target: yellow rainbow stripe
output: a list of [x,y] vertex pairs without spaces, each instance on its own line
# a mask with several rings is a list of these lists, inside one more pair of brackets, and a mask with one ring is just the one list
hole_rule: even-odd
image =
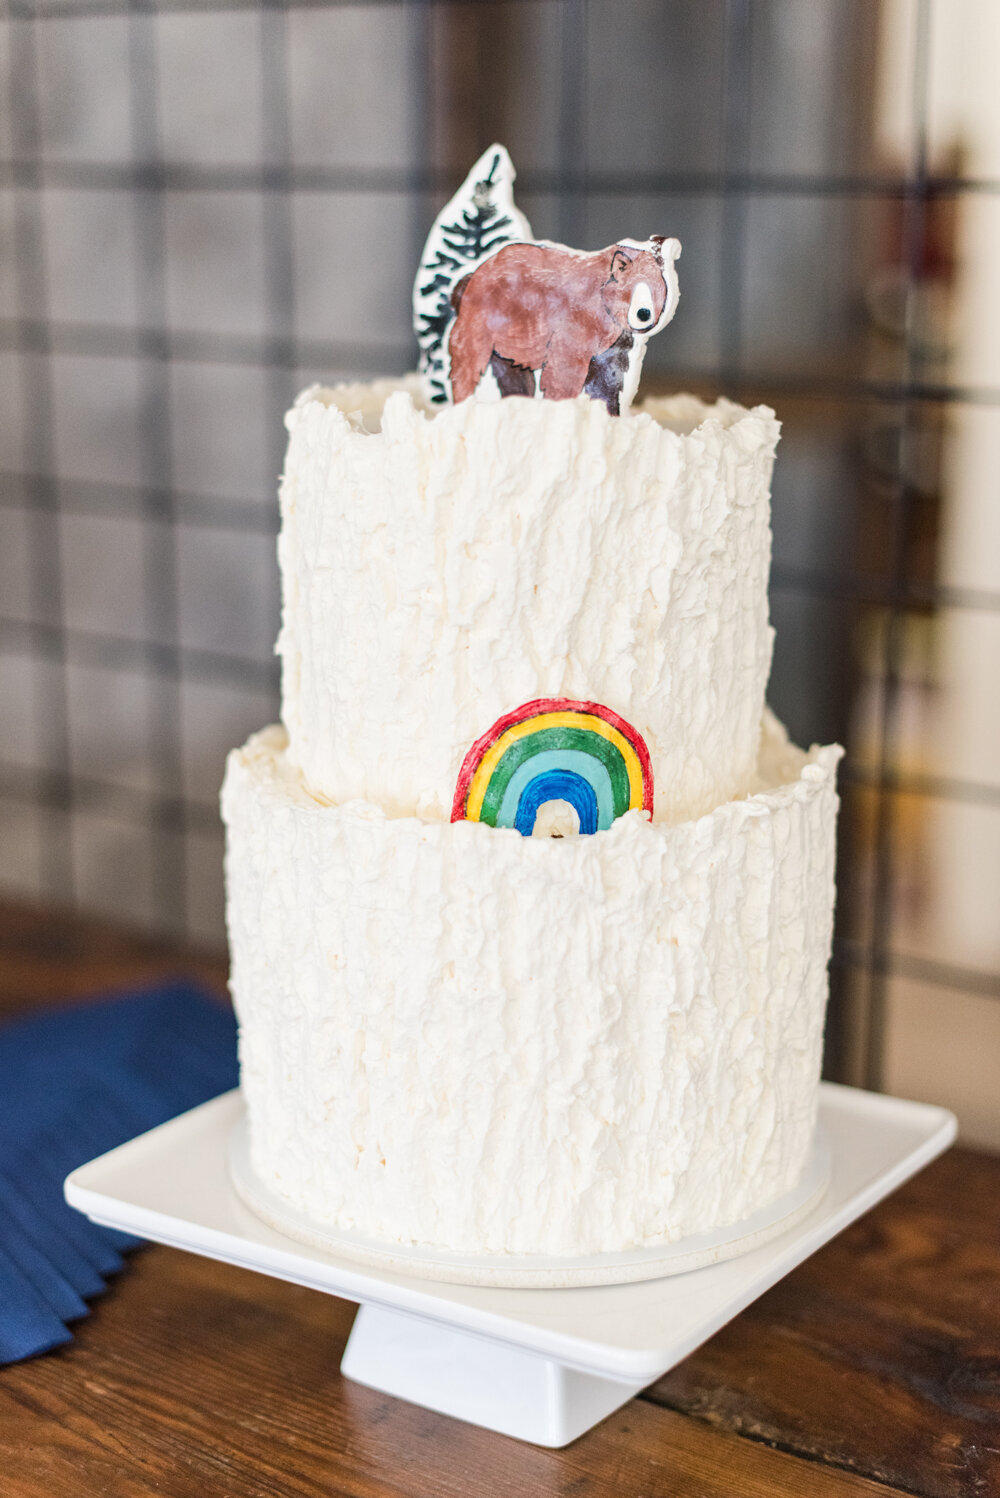
[[644,802],[643,772],[639,757],[631,741],[611,724],[597,715],[575,711],[554,711],[533,716],[511,726],[493,743],[478,765],[470,783],[465,814],[468,820],[478,820],[490,779],[505,751],[521,739],[549,728],[586,728],[609,740],[622,754],[628,776],[630,791],[629,809],[643,808]]

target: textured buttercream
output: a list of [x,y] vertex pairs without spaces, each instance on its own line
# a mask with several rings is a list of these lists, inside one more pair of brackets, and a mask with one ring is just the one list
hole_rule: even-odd
[[467,748],[503,714],[536,697],[598,700],[632,723],[649,745],[656,785],[655,820],[676,821],[709,811],[750,788],[772,646],[765,594],[770,555],[769,483],[779,424],[767,408],[748,411],[722,400],[709,408],[691,397],[648,402],[628,417],[614,418],[595,400],[468,402],[429,415],[420,405],[418,380],[305,391],[288,418],[291,435],[282,492],[282,718],[289,732],[289,755],[314,793],[339,803],[361,798],[394,815],[446,819]]
[[[738,1220],[795,1186],[809,1147],[815,1115],[833,900],[836,748],[798,752],[767,716],[747,796],[670,826],[631,811],[599,835],[540,840],[478,824],[390,816],[387,807],[359,799],[332,806],[312,793],[289,755],[284,730],[269,729],[230,756],[222,800],[227,827],[228,916],[253,1164],[262,1181],[316,1221],[395,1243],[429,1243],[462,1252],[572,1254],[621,1250],[671,1240]],[[407,761],[411,782],[425,762],[416,754]],[[723,513],[729,504],[722,484],[714,501]],[[695,701],[677,672],[673,689]]]

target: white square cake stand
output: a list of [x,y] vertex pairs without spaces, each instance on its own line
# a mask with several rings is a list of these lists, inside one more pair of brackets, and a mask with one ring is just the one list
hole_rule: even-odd
[[98,1223],[343,1297],[361,1304],[340,1366],[346,1377],[419,1405],[544,1446],[563,1446],[600,1421],[673,1366],[828,1240],[948,1147],[957,1132],[954,1116],[943,1109],[823,1083],[819,1121],[830,1150],[830,1186],[814,1208],[784,1233],[738,1257],[670,1277],[634,1283],[565,1289],[508,1289],[435,1282],[387,1269],[367,1267],[277,1233],[242,1204],[229,1179],[229,1141],[243,1111],[239,1091],[224,1094],[75,1170],[64,1183],[67,1201]]

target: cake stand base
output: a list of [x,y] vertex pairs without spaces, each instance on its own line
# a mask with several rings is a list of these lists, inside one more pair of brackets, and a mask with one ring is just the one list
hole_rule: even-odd
[[227,1093],[75,1170],[64,1185],[67,1201],[97,1222],[357,1302],[361,1308],[341,1366],[346,1377],[411,1402],[539,1445],[558,1446],[571,1441],[662,1375],[816,1250],[947,1147],[955,1133],[955,1118],[942,1109],[825,1084],[820,1089],[819,1127],[829,1146],[830,1186],[809,1212],[777,1235],[735,1256],[664,1278],[569,1288],[513,1288],[433,1281],[386,1265],[367,1264],[289,1237],[246,1208],[232,1185],[229,1166],[230,1143],[244,1111],[239,1092]]
[[467,1422],[546,1447],[563,1447],[623,1405],[644,1387],[644,1383],[626,1382],[573,1369],[558,1361],[371,1304],[360,1307],[341,1364],[341,1372],[352,1381]]

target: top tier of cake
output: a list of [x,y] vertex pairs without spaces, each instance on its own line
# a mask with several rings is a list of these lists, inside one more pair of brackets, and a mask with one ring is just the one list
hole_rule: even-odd
[[305,391],[287,418],[291,436],[281,496],[283,718],[289,734],[289,755],[315,796],[334,803],[365,799],[392,815],[447,819],[463,756],[500,716],[536,698],[562,697],[599,702],[625,718],[646,740],[654,768],[656,821],[692,818],[752,789],[772,643],[766,596],[770,555],[769,484],[779,424],[766,407],[748,411],[723,400],[710,408],[689,396],[647,401],[628,417],[614,418],[592,400],[468,402],[430,414],[422,406],[418,381],[410,380]]

